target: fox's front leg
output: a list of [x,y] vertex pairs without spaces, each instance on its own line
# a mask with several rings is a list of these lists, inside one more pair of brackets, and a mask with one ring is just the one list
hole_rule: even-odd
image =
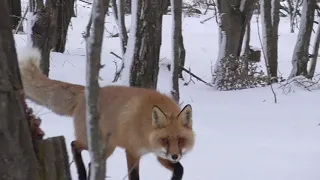
[[131,153],[127,150],[126,151],[126,156],[127,162],[128,174],[129,180],[140,180],[139,175],[139,164],[140,156],[136,156]]
[[171,180],[181,180],[183,175],[184,171],[183,167],[180,162],[174,163],[173,163],[168,160],[158,157],[157,157],[159,162],[165,167],[173,172],[173,174]]

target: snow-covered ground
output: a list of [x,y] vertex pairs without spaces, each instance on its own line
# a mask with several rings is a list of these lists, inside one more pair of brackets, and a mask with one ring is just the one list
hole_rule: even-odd
[[[182,159],[182,163],[185,169],[184,180],[209,180],[213,179],[226,180],[318,180],[320,176],[320,125],[320,116],[319,112],[320,90],[308,91],[292,85],[295,92],[284,93],[282,88],[278,85],[273,86],[279,103],[274,103],[274,98],[270,87],[259,88],[237,91],[223,92],[217,91],[195,80],[195,84],[183,86],[184,82],[180,80],[181,102],[192,104],[194,112],[194,128],[196,132],[196,144],[194,150]],[[200,21],[212,15],[210,12],[208,16],[183,18],[183,32],[186,51],[186,68],[190,67],[192,72],[207,81],[211,81],[211,64],[215,63],[218,52],[218,29],[214,18],[201,25]],[[88,14],[91,10],[81,2],[77,2],[77,18],[73,18],[69,31],[66,52],[62,54],[58,53],[51,53],[50,78],[85,85],[85,43],[82,38],[82,34],[88,21]],[[72,119],[56,115],[47,109],[29,102],[29,104],[43,120],[42,127],[48,137],[62,135],[66,137],[70,159],[73,160],[69,145],[74,138],[74,134]],[[292,54],[297,35],[290,33],[288,19],[281,18],[279,29],[279,70],[285,79],[290,73]],[[120,54],[120,43],[118,38],[108,38],[109,33],[105,30],[102,58],[102,63],[106,65],[100,72],[102,86],[111,84],[115,70],[114,61],[120,62],[116,57],[110,54],[111,51]],[[170,179],[171,173],[160,165],[152,154],[143,157],[140,166],[140,175],[142,180],[157,180]],[[126,162],[124,150],[118,148],[107,162],[107,175],[109,179],[122,180],[127,173]],[[171,16],[165,14],[163,24],[163,38],[161,54],[161,58],[171,58]],[[170,75],[165,67],[161,66],[158,85],[160,91],[169,93]],[[252,37],[251,45],[261,48],[258,38],[256,16],[252,20]],[[106,19],[105,25],[108,31],[116,30],[113,15],[111,14]],[[26,35],[15,35],[17,47],[26,45]],[[77,176],[74,164],[71,164],[72,175],[75,180]],[[88,152],[83,152],[85,163],[89,162]],[[130,16],[126,16],[126,28],[130,27]],[[184,74],[186,81],[189,80],[189,74]],[[263,61],[259,64],[264,65]]]

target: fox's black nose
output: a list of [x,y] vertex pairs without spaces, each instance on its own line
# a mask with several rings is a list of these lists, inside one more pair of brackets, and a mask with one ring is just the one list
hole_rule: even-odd
[[171,156],[173,160],[174,160],[178,159],[178,155],[174,154]]

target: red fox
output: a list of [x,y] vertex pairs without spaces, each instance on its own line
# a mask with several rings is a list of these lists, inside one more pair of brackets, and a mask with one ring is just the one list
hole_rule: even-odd
[[[134,180],[139,179],[139,161],[142,155],[149,153],[154,153],[162,165],[173,172],[173,179],[182,179],[183,167],[179,162],[184,155],[193,149],[195,142],[195,133],[192,127],[192,108],[190,104],[186,105],[181,109],[177,103],[170,97],[155,90],[142,88],[122,86],[105,86],[100,89],[98,104],[100,115],[100,126],[103,140],[105,140],[108,133],[111,133],[108,143],[108,150],[106,153],[106,159],[113,153],[116,147],[125,149],[127,161],[127,166],[130,180]],[[86,125],[84,86],[64,82],[50,79],[42,73],[39,67],[41,56],[38,49],[31,47],[27,47],[18,53],[20,71],[26,97],[31,100],[40,105],[45,106],[57,114],[62,115],[70,116],[74,118],[74,124],[76,140],[77,145],[83,150],[88,150],[88,145]]]

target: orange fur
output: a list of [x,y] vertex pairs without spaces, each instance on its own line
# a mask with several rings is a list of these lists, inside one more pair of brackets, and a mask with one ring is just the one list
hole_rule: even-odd
[[[108,147],[107,158],[111,155],[116,147],[120,147],[126,149],[128,168],[129,172],[134,165],[139,169],[138,163],[141,156],[149,152],[154,153],[159,157],[161,164],[178,162],[182,156],[193,148],[194,144],[194,132],[192,128],[192,110],[190,104],[181,110],[178,104],[171,98],[154,90],[149,89],[121,86],[107,86],[100,89],[99,105],[100,117],[100,125],[103,139],[105,139],[108,132],[112,133],[110,138]],[[39,104],[47,107],[57,114],[62,115],[72,116],[74,120],[75,134],[78,145],[83,149],[88,149],[88,145],[86,128],[85,103],[84,86],[59,81],[50,79],[43,74],[39,68],[40,55],[36,49],[31,49],[32,53],[27,53],[23,54],[19,57],[21,74],[25,92],[27,97]],[[172,158],[174,155],[178,155],[177,159]],[[165,166],[171,170],[172,168]]]

